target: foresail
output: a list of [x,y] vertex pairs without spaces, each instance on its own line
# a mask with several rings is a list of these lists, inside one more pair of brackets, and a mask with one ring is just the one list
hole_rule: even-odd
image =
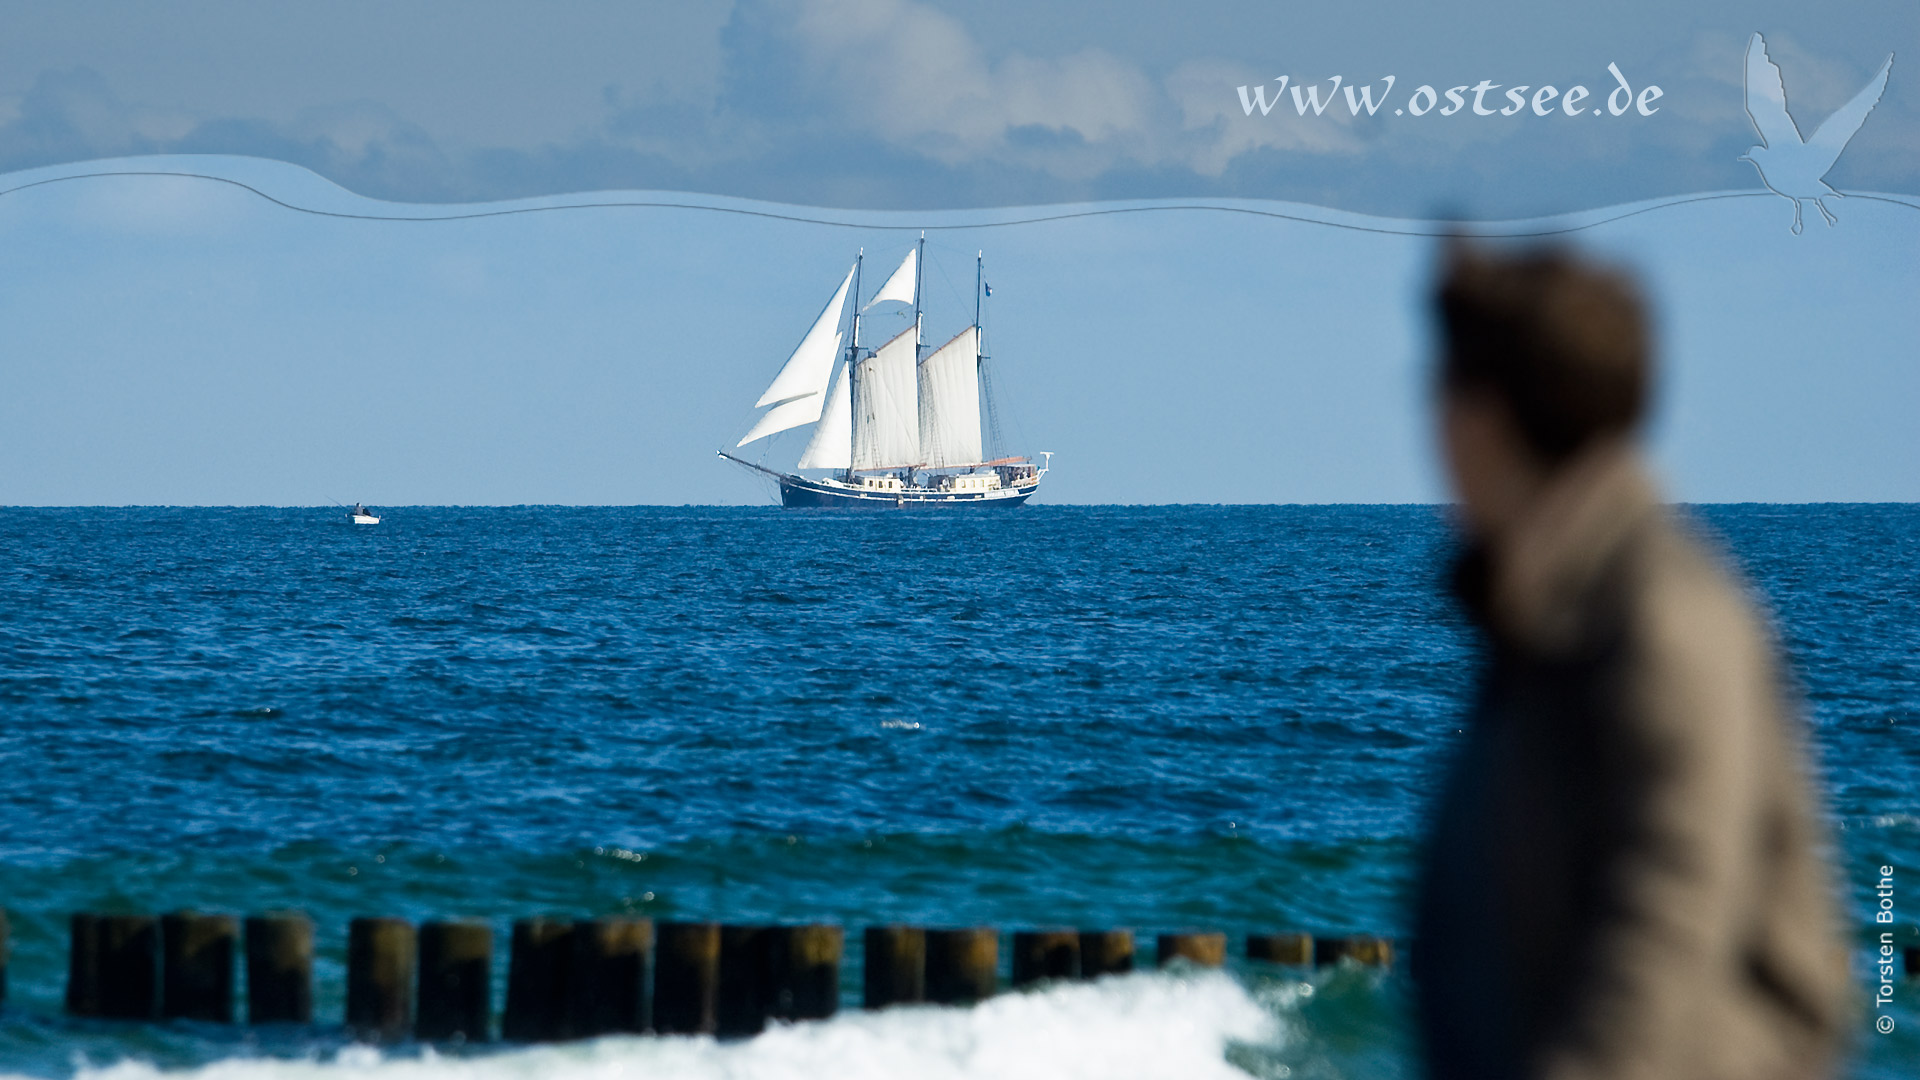
[[851,466],[852,425],[847,363],[842,361],[827,392],[823,410],[814,431],[797,464],[796,468],[845,469]]
[[917,328],[911,326],[859,362],[853,385],[851,439],[853,468],[860,469],[919,464],[920,456],[916,380]]
[[835,360],[840,355],[844,336],[840,330],[845,302],[854,274],[852,268],[812,327],[754,407],[761,407],[824,392]]
[[825,397],[824,393],[814,393],[781,403],[763,414],[748,433],[735,445],[742,446],[759,439],[815,421],[820,418]]
[[868,310],[881,302],[896,301],[911,304],[915,302],[918,265],[918,247],[910,249],[904,260],[862,310]]
[[918,365],[918,428],[922,459],[930,468],[974,464],[983,460],[980,414],[978,327],[969,327]]

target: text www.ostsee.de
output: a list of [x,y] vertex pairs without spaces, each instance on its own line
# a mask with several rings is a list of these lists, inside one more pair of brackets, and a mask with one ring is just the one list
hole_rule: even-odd
[[[1440,90],[1426,83],[1415,88],[1404,105],[1393,108],[1393,115],[1425,116],[1431,112],[1444,117],[1459,114],[1514,117],[1527,113],[1538,116],[1627,115],[1651,116],[1660,110],[1653,103],[1665,94],[1658,85],[1647,85],[1636,92],[1615,62],[1606,66],[1617,85],[1606,96],[1603,109],[1598,103],[1589,110],[1584,103],[1593,95],[1585,85],[1574,85],[1563,91],[1554,85],[1504,85],[1487,80]],[[1299,116],[1321,115],[1340,99],[1342,91],[1351,116],[1374,115],[1387,105],[1397,78],[1387,75],[1376,99],[1374,83],[1342,85],[1345,77],[1336,75],[1322,83],[1290,85],[1290,76],[1281,76],[1273,83],[1238,86],[1238,97],[1245,114],[1266,116],[1289,98]]]

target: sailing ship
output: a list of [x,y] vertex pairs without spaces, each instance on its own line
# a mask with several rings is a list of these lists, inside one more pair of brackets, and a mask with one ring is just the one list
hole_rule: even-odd
[[[1033,496],[1047,470],[1052,452],[1043,452],[1041,465],[1019,455],[987,458],[983,444],[982,401],[985,397],[990,426],[994,406],[982,333],[982,298],[987,294],[982,255],[977,255],[974,322],[937,349],[922,342],[921,284],[925,234],[865,305],[859,305],[863,252],[755,407],[767,408],[734,449],[809,423],[814,429],[792,472],[782,472],[720,450],[720,456],[775,479],[786,507],[1016,506]],[[882,303],[912,303],[913,324],[873,349],[861,343],[861,315]]]

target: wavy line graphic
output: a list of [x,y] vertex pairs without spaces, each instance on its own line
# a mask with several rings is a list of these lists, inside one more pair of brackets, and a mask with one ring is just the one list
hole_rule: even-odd
[[[618,198],[615,191],[436,207],[420,204],[387,203],[348,191],[301,167],[266,159],[234,158],[225,160],[294,171],[323,183],[343,197],[373,206],[366,209],[327,208],[273,193],[253,181],[199,169],[159,167],[163,159],[126,158],[127,168],[99,168],[96,162],[81,171],[38,169],[34,173],[56,172],[0,188],[0,198],[54,185],[127,177],[186,179],[236,188],[284,210],[318,217],[369,222],[418,223],[468,221],[567,211],[656,209],[718,213],[837,228],[902,231],[951,231],[1006,228],[1108,216],[1186,212],[1235,214],[1374,234],[1435,237],[1466,234],[1489,238],[1535,238],[1570,234],[1649,213],[1705,202],[1776,197],[1768,190],[1710,192],[1671,196],[1564,214],[1512,220],[1427,220],[1384,218],[1306,204],[1252,200],[1148,200],[980,210],[882,211],[834,210],[688,193],[664,193],[654,198]],[[1849,193],[1849,198],[1882,202],[1920,210],[1920,198],[1888,193]]]

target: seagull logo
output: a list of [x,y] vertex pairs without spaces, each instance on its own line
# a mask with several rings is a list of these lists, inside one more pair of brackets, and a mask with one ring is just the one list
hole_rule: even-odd
[[1822,123],[1810,139],[1803,139],[1787,108],[1781,71],[1768,56],[1762,35],[1756,32],[1749,41],[1744,72],[1745,107],[1761,142],[1740,158],[1753,164],[1767,189],[1790,200],[1795,210],[1791,231],[1797,235],[1803,231],[1802,202],[1812,201],[1830,227],[1838,220],[1824,202],[1825,197],[1843,195],[1822,180],[1879,100],[1886,86],[1893,58],[1891,53],[1874,78],[1856,96]]

